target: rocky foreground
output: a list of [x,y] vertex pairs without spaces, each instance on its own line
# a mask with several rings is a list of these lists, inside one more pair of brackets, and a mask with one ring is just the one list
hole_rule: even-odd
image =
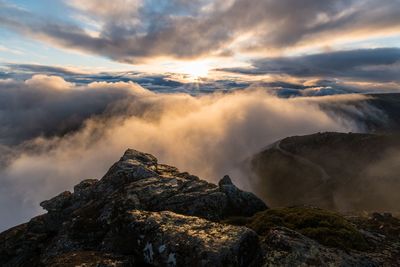
[[300,207],[270,209],[252,193],[240,191],[226,175],[216,186],[173,167],[157,163],[157,159],[151,155],[128,149],[121,159],[115,163],[101,180],[85,180],[74,187],[74,192],[64,192],[40,205],[49,212],[34,218],[27,223],[15,227],[0,234],[0,266],[301,266],[400,266],[400,221],[389,214],[376,214],[369,216],[344,217],[335,213],[314,208]]

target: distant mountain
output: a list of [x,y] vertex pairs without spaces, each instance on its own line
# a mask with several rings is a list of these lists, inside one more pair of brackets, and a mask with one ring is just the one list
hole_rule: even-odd
[[400,196],[399,192],[400,188],[400,135],[337,133],[319,133],[311,135],[289,137],[273,144],[268,148],[253,157],[250,161],[251,168],[255,175],[251,180],[256,193],[264,199],[272,206],[281,206],[306,204],[343,211],[374,211],[379,210],[400,211]]

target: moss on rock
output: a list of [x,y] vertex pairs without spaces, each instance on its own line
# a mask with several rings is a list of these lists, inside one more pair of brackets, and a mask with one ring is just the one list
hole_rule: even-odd
[[252,229],[262,236],[267,235],[270,230],[275,227],[285,227],[296,231],[326,246],[349,250],[353,249],[360,250],[364,250],[368,248],[367,243],[363,236],[352,223],[339,214],[331,211],[309,207],[290,207],[284,208],[270,209],[256,214],[252,217],[247,219],[232,218],[224,222],[233,224],[244,225]]

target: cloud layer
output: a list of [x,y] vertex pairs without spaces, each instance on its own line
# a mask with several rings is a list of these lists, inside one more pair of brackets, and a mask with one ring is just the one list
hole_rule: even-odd
[[220,69],[223,71],[235,73],[243,75],[259,76],[261,81],[263,76],[275,77],[275,81],[267,83],[272,87],[287,89],[280,92],[281,95],[287,94],[292,95],[328,95],[353,92],[354,93],[398,92],[400,88],[400,81],[398,73],[400,72],[400,48],[381,48],[377,49],[364,49],[332,52],[292,57],[288,57],[266,58],[253,61],[251,68],[238,68]]
[[66,82],[63,78],[56,76],[36,75],[26,81],[4,80],[0,80],[0,143],[4,145],[14,145],[19,144],[24,141],[41,135],[45,137],[47,136],[62,135],[79,128],[85,120],[91,117],[105,112],[109,104],[124,99],[132,95],[132,88],[139,88],[139,86],[128,83],[115,83],[112,90],[109,90],[100,83],[93,83],[87,88],[76,87],[73,83]]
[[346,79],[359,81],[380,82],[400,82],[400,78],[398,74],[400,70],[400,48],[381,48],[379,49],[365,49],[346,51],[342,51],[318,54],[294,57],[272,58],[268,58],[254,61],[252,68],[225,69],[229,71],[252,75],[269,74],[287,75],[305,78],[315,77]]
[[[155,94],[133,83],[94,83],[84,86],[78,86],[64,81],[59,77],[41,75],[24,82],[10,80],[2,82],[0,92],[4,93],[9,88],[4,103],[7,108],[1,110],[1,119],[13,117],[14,124],[2,129],[2,149],[6,166],[0,173],[1,202],[0,211],[4,214],[12,207],[9,217],[2,220],[2,227],[9,226],[22,221],[39,212],[38,203],[86,178],[100,178],[111,164],[119,158],[125,149],[129,147],[155,154],[161,161],[191,172],[211,181],[216,181],[226,173],[233,174],[233,178],[243,187],[248,187],[245,177],[237,168],[244,160],[276,140],[289,135],[304,134],[327,130],[345,131],[361,129],[357,122],[347,118],[336,118],[321,110],[320,103],[340,105],[343,101],[358,101],[366,98],[362,96],[325,97],[320,100],[304,98],[292,99],[281,99],[270,94],[264,89],[251,89],[225,94],[217,93],[199,96],[193,96],[186,94]],[[77,118],[79,128],[74,125],[63,128],[70,118]],[[365,112],[352,106],[353,113]],[[68,129],[63,132],[58,129]]]
[[86,73],[77,69],[31,64],[4,64],[0,72],[0,77],[21,80],[29,79],[38,73],[62,77],[69,82],[84,85],[97,81],[104,82],[132,82],[137,83],[155,92],[183,92],[191,94],[199,94],[220,91],[227,91],[246,88],[252,86],[266,87],[276,94],[282,97],[299,96],[316,96],[355,93],[376,93],[399,92],[400,88],[399,71],[400,73],[400,48],[377,48],[375,49],[361,49],[331,52],[291,57],[276,57],[254,60],[251,67],[213,69],[212,75],[194,81],[182,79],[183,74],[174,73],[154,74],[133,71],[119,72]]

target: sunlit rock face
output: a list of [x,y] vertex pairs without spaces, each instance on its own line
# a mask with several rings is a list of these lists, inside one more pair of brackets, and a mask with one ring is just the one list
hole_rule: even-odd
[[0,241],[0,265],[7,264],[14,266],[26,265],[33,266],[42,264],[47,265],[101,264],[105,265],[128,266],[135,264],[145,264],[159,266],[186,266],[192,263],[199,266],[249,266],[261,260],[261,250],[256,233],[248,228],[218,223],[231,216],[251,216],[260,211],[267,209],[266,205],[252,193],[244,192],[237,188],[227,176],[222,179],[219,186],[209,183],[194,176],[167,165],[159,164],[154,156],[129,149],[122,158],[114,164],[101,180],[85,180],[75,186],[73,193],[66,191],[51,199],[40,204],[49,213],[32,219],[29,223],[18,226],[2,234]]

